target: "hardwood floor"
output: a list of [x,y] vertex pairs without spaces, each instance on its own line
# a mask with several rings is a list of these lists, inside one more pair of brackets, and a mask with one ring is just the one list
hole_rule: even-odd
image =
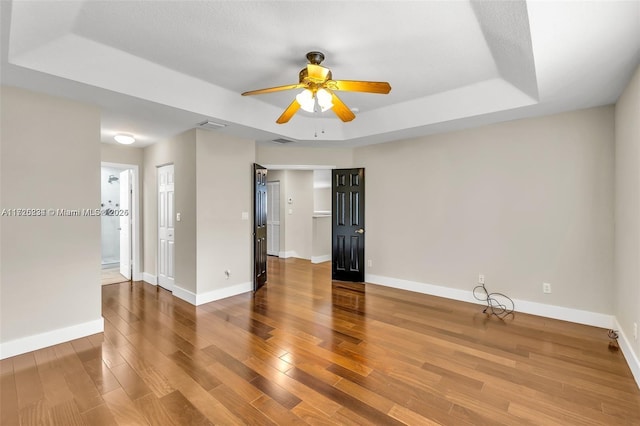
[[313,265],[305,260],[269,258],[269,283],[255,295],[245,294],[195,307],[143,282],[115,284],[103,287],[104,333],[0,361],[1,424],[106,425],[306,424],[519,425],[640,425],[640,393],[620,352],[609,352],[606,330],[521,314],[505,322],[484,315],[480,306],[366,284],[331,283],[329,263]]
[[102,268],[101,273],[101,284],[106,285],[125,282],[130,282],[127,278],[120,273],[119,265],[114,267]]

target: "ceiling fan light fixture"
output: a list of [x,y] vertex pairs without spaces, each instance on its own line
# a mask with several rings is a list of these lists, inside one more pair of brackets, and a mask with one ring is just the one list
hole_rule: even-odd
[[297,95],[296,94],[296,99],[302,109],[305,111],[313,113],[314,112],[315,102],[313,94],[309,89],[305,89]]
[[303,110],[312,113],[318,111],[324,112],[333,107],[332,98],[331,94],[323,88],[317,90],[315,94],[310,89],[305,89],[296,96],[296,99],[300,106]]
[[332,98],[331,94],[326,90],[321,88],[316,93],[316,98],[318,102],[318,104],[322,112],[324,112],[329,109],[333,108]]
[[135,142],[135,139],[132,135],[128,134],[117,134],[113,137],[118,143],[122,144],[127,145],[131,144]]

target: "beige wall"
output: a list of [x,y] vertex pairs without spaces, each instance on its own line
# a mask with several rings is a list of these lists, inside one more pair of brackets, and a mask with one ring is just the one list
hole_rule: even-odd
[[332,199],[331,194],[332,188],[314,188],[314,211],[331,211],[331,203]]
[[[58,332],[69,327],[75,327],[62,341],[77,337],[86,330],[88,334],[99,332],[93,327],[87,327],[88,322],[102,328],[100,273],[101,256],[100,235],[100,217],[48,217],[1,217],[0,338],[4,349],[7,342],[30,340],[23,348],[42,342],[53,344],[59,336]],[[25,208],[48,209],[95,209],[100,207],[100,113],[96,108],[80,103],[14,88],[3,86],[1,90],[1,192],[0,207],[4,209]],[[48,340],[39,340],[33,336],[48,332]]]
[[100,145],[101,153],[101,161],[114,163],[138,165],[140,173],[142,173],[142,169],[144,162],[144,149],[121,145],[101,143]]
[[615,110],[615,154],[616,173],[615,178],[615,221],[616,225],[615,244],[615,275],[616,289],[615,314],[622,330],[630,342],[637,358],[640,358],[640,340],[633,340],[633,323],[640,325],[640,66],[631,81],[618,101]]
[[175,182],[175,213],[181,213],[181,222],[176,222],[175,235],[175,285],[196,294],[196,156],[196,130],[189,130],[167,141],[148,146],[144,150],[143,209],[144,217],[143,221],[144,271],[148,274],[156,276],[157,242],[157,167],[168,164],[174,164]]
[[[354,164],[366,167],[366,258],[374,261],[367,273],[470,291],[477,282],[479,272],[485,274],[488,290],[504,292],[512,297],[529,301],[610,314],[613,309],[613,180],[614,124],[612,107],[601,107],[545,117],[508,122],[475,129],[359,148],[354,152]],[[552,283],[552,294],[542,294],[542,282]]]
[[[252,202],[253,186],[252,173],[255,156],[255,142],[205,130],[197,130],[196,157],[197,184],[197,291],[199,295],[226,287],[252,283],[253,260],[253,241],[252,237],[253,223]],[[230,279],[225,278],[225,270],[231,270]],[[247,219],[242,219],[242,212],[248,213]]]
[[349,148],[314,148],[290,146],[256,145],[256,162],[263,165],[315,165],[334,166],[338,168],[348,168],[352,167],[353,161],[353,149]]
[[330,257],[332,252],[332,220],[331,216],[313,217],[312,257]]

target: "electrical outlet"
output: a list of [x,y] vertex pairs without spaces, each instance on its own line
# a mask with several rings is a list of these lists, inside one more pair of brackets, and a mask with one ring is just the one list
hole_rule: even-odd
[[481,284],[485,284],[485,278],[484,274],[479,274],[478,277],[478,283]]
[[636,322],[634,322],[633,327],[633,334],[634,340],[638,341],[638,326]]
[[551,284],[549,283],[543,283],[543,293],[548,294],[550,294],[552,292],[551,289]]
[[372,261],[370,258],[367,262],[367,266],[370,267],[372,267]]

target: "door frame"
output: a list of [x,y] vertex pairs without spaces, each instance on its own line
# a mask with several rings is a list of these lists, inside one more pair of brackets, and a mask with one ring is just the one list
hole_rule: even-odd
[[134,164],[106,162],[102,161],[100,167],[111,167],[122,171],[128,169],[132,171],[132,188],[131,223],[131,241],[132,263],[132,281],[139,281],[143,279],[143,273],[141,269],[141,261],[142,255],[141,250],[140,207],[139,172],[139,166]]

